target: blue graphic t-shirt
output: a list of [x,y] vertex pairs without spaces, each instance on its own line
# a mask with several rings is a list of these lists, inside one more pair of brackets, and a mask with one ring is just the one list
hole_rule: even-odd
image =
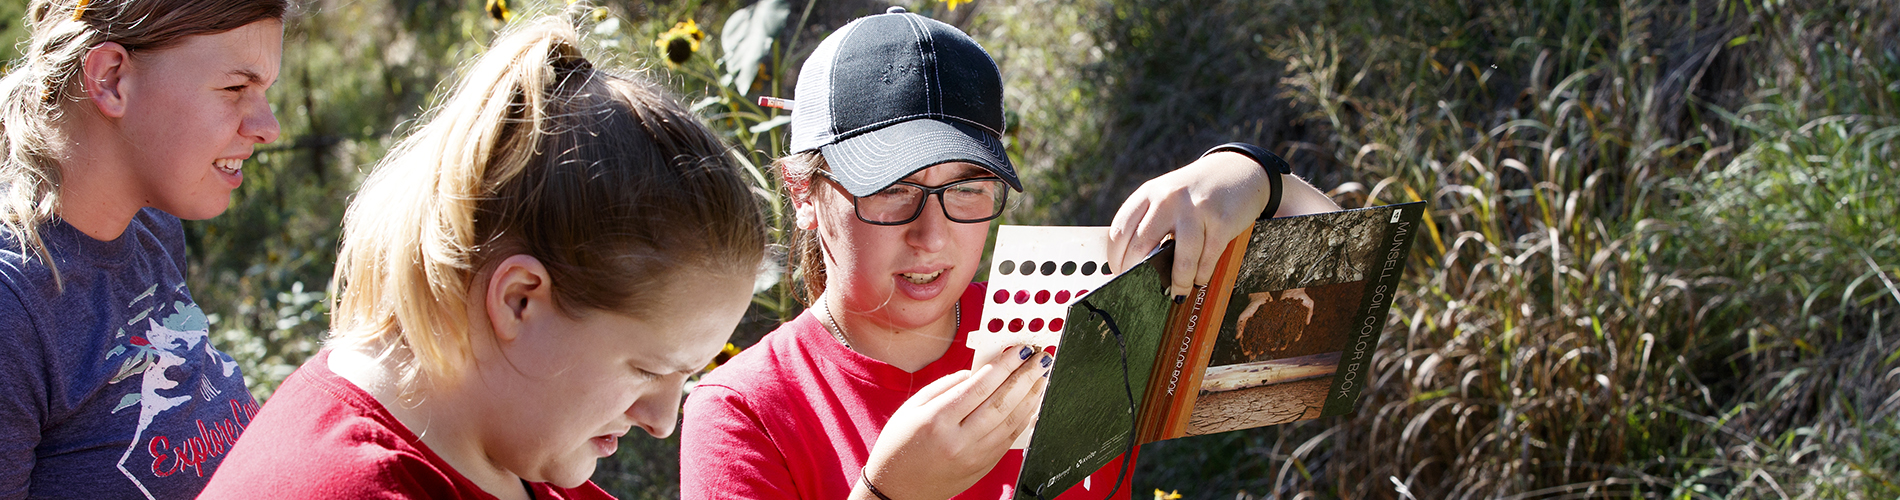
[[209,345],[209,323],[184,286],[185,251],[181,221],[159,210],[142,209],[122,235],[113,241],[96,241],[63,221],[48,223],[42,236],[65,283],[63,292],[55,284],[52,272],[35,254],[24,254],[14,235],[0,231],[0,465],[0,498],[195,498],[258,408],[233,358]]

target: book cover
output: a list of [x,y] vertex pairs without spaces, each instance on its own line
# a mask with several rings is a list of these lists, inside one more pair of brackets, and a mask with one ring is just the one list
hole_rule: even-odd
[[1057,346],[1057,359],[1035,429],[1029,436],[1016,496],[1023,498],[1064,491],[1120,454],[1144,442],[1231,431],[1353,412],[1424,206],[1423,202],[1261,221],[1227,246],[1211,283],[1178,305],[1165,290],[1173,256],[1171,244],[1165,244],[1140,264],[1119,274],[1106,268],[1106,228],[1050,228],[1004,226],[999,230],[991,275],[992,303],[985,306],[984,324],[968,338],[972,347],[1016,343]]
[[1147,394],[1151,374],[1172,303],[1166,295],[1168,263],[1173,254],[1169,245],[1140,265],[1113,278],[1067,308],[1068,313],[1050,380],[1018,479],[1016,498],[1053,498],[1138,444],[1136,417]]
[[1386,320],[1392,289],[1396,287],[1423,205],[1418,203],[1334,213],[1326,217],[1295,217],[1258,222],[1237,277],[1195,398],[1187,403],[1192,415],[1161,439],[1222,432],[1350,413],[1365,376],[1364,370]]

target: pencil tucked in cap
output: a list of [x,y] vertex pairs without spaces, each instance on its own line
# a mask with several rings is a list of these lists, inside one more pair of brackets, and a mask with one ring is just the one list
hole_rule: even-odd
[[834,179],[853,195],[868,196],[915,172],[937,164],[960,161],[980,165],[1021,192],[1020,182],[1000,140],[1005,126],[1001,73],[986,51],[967,35],[952,26],[892,7],[888,13],[854,20],[823,40],[802,67],[795,91],[796,105],[792,112],[791,151],[821,150]]

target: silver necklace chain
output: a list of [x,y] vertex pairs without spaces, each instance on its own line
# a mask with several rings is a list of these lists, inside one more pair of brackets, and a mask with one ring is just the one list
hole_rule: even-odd
[[[825,306],[824,323],[830,332],[840,343],[848,349],[858,351],[848,340],[845,331],[837,320],[827,300]],[[953,336],[961,330],[961,324],[960,301],[953,305],[953,313],[956,323],[953,332]]]
[[850,350],[856,350],[847,339],[843,333],[843,329],[836,320],[835,315],[831,313],[831,308],[828,303],[825,312],[825,319],[830,333],[844,346]]

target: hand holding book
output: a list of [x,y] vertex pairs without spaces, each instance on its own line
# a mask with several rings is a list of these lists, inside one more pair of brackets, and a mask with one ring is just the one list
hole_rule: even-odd
[[[1208,284],[1226,244],[1251,226],[1271,197],[1271,183],[1265,170],[1247,155],[1224,151],[1209,154],[1186,166],[1153,179],[1139,187],[1121,207],[1109,228],[1109,262],[1118,269],[1129,268],[1141,261],[1167,237],[1174,237],[1176,254],[1167,293],[1170,297],[1190,295],[1193,284]],[[1339,211],[1331,199],[1296,176],[1282,174],[1281,202],[1275,216],[1280,217]]]

